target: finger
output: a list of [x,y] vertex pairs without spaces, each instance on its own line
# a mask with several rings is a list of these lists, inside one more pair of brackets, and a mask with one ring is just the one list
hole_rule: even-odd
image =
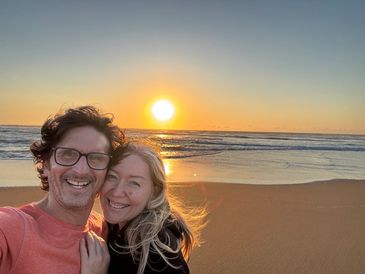
[[100,254],[108,259],[109,259],[109,253],[108,246],[104,239],[97,235],[93,232],[92,233],[92,234],[95,240],[95,244],[96,242],[98,246],[97,250],[98,254]]
[[108,254],[109,256],[109,252],[107,242],[106,244],[105,240],[102,239],[102,243],[101,246],[103,254]]
[[98,238],[99,240],[100,250],[103,255],[105,255],[109,256],[109,252],[107,243],[106,242],[103,238],[99,237]]
[[103,254],[106,249],[107,251],[107,245],[104,239],[93,232],[92,233],[92,234],[96,243],[97,243],[98,247],[98,251],[102,252]]
[[102,250],[99,237],[93,232],[91,230],[90,235],[93,239],[94,247],[95,247],[95,251],[97,255],[102,253]]
[[94,257],[97,253],[96,246],[94,238],[90,232],[88,232],[86,236],[86,240],[88,249],[88,252],[90,257],[92,256]]
[[85,239],[83,237],[80,241],[80,251],[81,259],[85,259],[88,258],[89,255],[88,252],[86,245]]

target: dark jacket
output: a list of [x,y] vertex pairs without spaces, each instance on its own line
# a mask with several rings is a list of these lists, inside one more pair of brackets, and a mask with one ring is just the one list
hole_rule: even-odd
[[[155,252],[152,246],[149,255],[148,262],[144,271],[144,274],[156,273],[169,274],[190,274],[189,269],[180,250],[177,254],[165,252],[165,256],[168,258],[170,263],[175,266],[179,266],[177,269],[173,268],[166,263],[159,254]],[[109,247],[109,250],[111,259],[108,274],[118,273],[129,274],[136,274],[138,269],[138,262],[134,262],[130,253],[124,254],[119,254]],[[167,245],[167,237],[170,237],[170,245],[174,250],[177,246],[177,241],[182,238],[181,232],[176,224],[172,222],[167,222],[159,234],[160,240]],[[108,242],[111,243],[116,242],[120,245],[127,245],[123,234],[124,230],[119,231],[118,225],[109,225],[109,233]]]

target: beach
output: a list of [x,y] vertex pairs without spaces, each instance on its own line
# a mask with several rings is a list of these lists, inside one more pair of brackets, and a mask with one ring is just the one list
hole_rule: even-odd
[[[365,273],[365,180],[342,180],[320,181],[302,184],[282,185],[255,185],[195,182],[177,184],[173,189],[177,196],[189,205],[199,205],[206,203],[209,211],[208,224],[203,233],[202,237],[205,242],[201,247],[195,249],[189,262],[190,269],[192,274],[240,273]],[[0,206],[15,206],[40,199],[44,194],[39,187],[0,187]],[[95,209],[100,211],[99,203],[95,203]]]

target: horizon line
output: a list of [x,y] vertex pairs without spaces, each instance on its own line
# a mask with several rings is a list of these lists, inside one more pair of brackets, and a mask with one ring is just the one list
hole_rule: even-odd
[[[256,133],[279,134],[306,134],[329,135],[348,135],[365,136],[365,132],[361,133],[338,132],[329,132],[317,131],[319,132],[314,131],[302,132],[304,131],[298,132],[300,131],[270,131],[258,130],[254,131],[250,130],[234,130],[224,129],[220,130],[214,129],[178,129],[156,128],[145,128],[125,127],[127,128],[122,128],[122,130],[136,130],[159,131],[195,131],[218,132],[234,132],[239,133],[237,132],[252,133]],[[34,125],[12,124],[0,124],[0,127],[6,126],[11,127],[41,127],[41,125]]]

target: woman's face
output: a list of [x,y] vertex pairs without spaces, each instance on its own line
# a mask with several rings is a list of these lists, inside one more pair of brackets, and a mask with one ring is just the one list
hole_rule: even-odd
[[140,156],[132,154],[123,159],[115,166],[108,171],[105,182],[100,192],[100,200],[105,220],[112,224],[119,224],[121,228],[129,221],[136,217],[138,215],[145,209],[153,194],[153,184],[148,166],[144,160]]

